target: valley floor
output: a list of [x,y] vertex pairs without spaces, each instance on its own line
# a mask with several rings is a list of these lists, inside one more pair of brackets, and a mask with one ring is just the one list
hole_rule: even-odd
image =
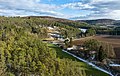
[[96,39],[100,41],[109,43],[113,45],[116,55],[116,59],[119,59],[120,61],[120,36],[106,35],[96,35],[98,36],[94,36],[83,38],[77,39],[73,41],[75,42],[72,42],[76,45],[81,44],[83,44],[84,41],[88,39]]
[[62,49],[61,49],[57,46],[52,44],[48,44],[48,45],[51,49],[55,49],[57,54],[57,57],[61,59],[65,58],[72,59],[72,61],[76,61],[80,63],[81,64],[83,68],[87,69],[92,72],[90,73],[93,73],[93,76],[107,76],[109,75],[105,73],[94,68],[95,67],[90,66],[87,64],[72,56],[62,51]]

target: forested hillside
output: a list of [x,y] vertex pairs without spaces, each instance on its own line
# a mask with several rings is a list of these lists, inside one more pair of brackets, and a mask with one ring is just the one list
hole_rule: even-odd
[[80,22],[85,22],[92,25],[99,25],[97,24],[102,25],[111,25],[115,23],[115,20],[111,19],[98,19],[94,20],[77,20]]
[[[98,76],[101,74],[101,72],[97,71],[98,72],[94,73],[93,72],[95,69],[84,67],[79,63],[81,62],[74,61],[70,59],[64,58],[60,59],[62,58],[57,57],[56,51],[55,49],[51,49],[47,44],[48,43],[43,43],[42,40],[43,39],[47,37],[47,29],[44,27],[51,26],[56,26],[61,28],[60,32],[67,32],[69,36],[75,36],[81,32],[76,28],[54,21],[38,18],[33,18],[25,17],[27,18],[14,17],[16,18],[10,17],[0,17],[0,76],[28,76],[32,75],[37,76],[75,76]],[[105,76],[106,74],[103,73]],[[93,70],[88,70],[91,69]],[[100,74],[98,74],[99,72]],[[64,36],[64,33],[63,34]]]

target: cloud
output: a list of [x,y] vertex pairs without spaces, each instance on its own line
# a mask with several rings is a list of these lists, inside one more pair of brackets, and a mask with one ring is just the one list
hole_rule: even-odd
[[[92,12],[92,13],[87,14],[83,16],[81,15],[75,16],[69,19],[92,19],[107,18],[116,19],[120,19],[119,16],[120,18],[120,13],[119,15],[120,11],[120,1],[118,0],[89,0],[89,1],[85,3],[84,0],[82,3],[79,4],[86,3],[85,4],[82,5],[84,6],[79,6],[80,9],[77,10],[88,10]],[[86,4],[87,4],[88,7],[86,9]],[[75,6],[74,8],[76,8]],[[71,9],[73,9],[72,7]]]
[[119,20],[120,18],[119,19],[120,15],[120,10],[114,10],[110,12],[106,11],[95,11],[92,13],[85,15],[79,15],[81,16],[77,15],[79,16],[70,17],[69,19],[71,19],[76,20],[74,19],[79,20],[84,20],[97,19],[115,19]]
[[0,0],[0,8],[1,12],[0,10],[0,15],[12,16],[21,15],[19,16],[24,15],[46,15],[55,16],[59,16],[64,15],[58,12],[55,12],[56,9],[59,9],[59,7],[55,5],[46,4],[40,3],[40,0]]
[[[71,3],[69,3],[70,0],[67,1],[69,2],[68,3],[56,5],[57,4],[46,4],[42,3],[42,0],[0,0],[0,15],[11,16],[20,16],[37,15],[44,15],[58,17],[64,18],[81,19],[92,19],[105,18],[120,19],[119,16],[120,18],[120,1],[118,0],[83,0],[77,1],[79,0],[73,0],[73,2]],[[57,1],[55,0],[46,0],[49,1]],[[82,11],[88,11],[87,13]],[[72,11],[73,13],[68,13]],[[77,13],[74,13],[75,12],[77,11]],[[80,13],[81,12],[83,13]]]
[[101,9],[107,8],[115,10],[115,9],[118,10],[119,9],[120,11],[120,1],[118,0],[89,0],[85,1],[87,0],[83,0],[80,2],[68,3],[61,6],[64,8],[74,9],[81,10],[92,10],[93,11]]
[[88,4],[90,3],[84,4],[81,2],[77,2],[75,3],[68,3],[60,6],[64,7],[63,8],[76,9],[80,10],[91,9],[95,7]]

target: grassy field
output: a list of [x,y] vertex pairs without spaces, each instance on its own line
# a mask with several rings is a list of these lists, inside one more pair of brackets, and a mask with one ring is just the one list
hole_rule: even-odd
[[116,36],[104,35],[97,35],[99,36],[94,36],[83,38],[78,39],[74,40],[73,44],[75,45],[79,45],[84,43],[83,42],[89,39],[94,39],[98,40],[102,42],[106,42],[110,44],[112,44],[113,47],[116,54],[116,58],[119,59],[120,59],[120,36]]
[[85,63],[80,61],[72,56],[64,52],[58,47],[52,44],[48,44],[48,45],[50,48],[55,50],[57,54],[57,57],[61,59],[66,58],[73,60],[71,61],[75,61],[79,62],[82,66],[82,68],[84,68],[88,70],[89,70],[90,73],[93,73],[93,76],[108,76],[108,75],[90,66]]

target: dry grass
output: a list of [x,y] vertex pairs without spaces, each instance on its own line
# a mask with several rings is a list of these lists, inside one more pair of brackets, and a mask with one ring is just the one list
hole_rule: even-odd
[[74,40],[73,43],[75,45],[80,45],[84,43],[84,41],[88,40],[89,39],[96,39],[100,41],[109,43],[113,45],[117,58],[120,59],[120,36],[116,36],[102,35],[98,35],[100,36],[95,36],[83,38]]

